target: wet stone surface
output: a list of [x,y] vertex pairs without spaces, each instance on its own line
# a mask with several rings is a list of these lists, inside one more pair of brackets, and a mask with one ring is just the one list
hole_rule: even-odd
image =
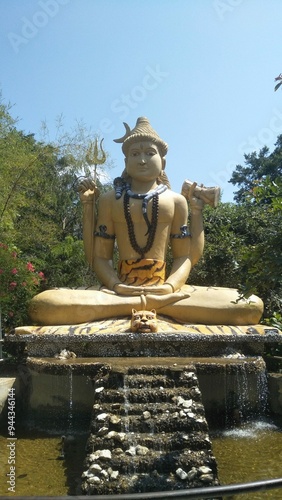
[[152,491],[166,491],[216,485],[218,484],[216,461],[212,453],[208,427],[194,365],[189,365],[176,369],[165,366],[129,366],[127,370],[117,371],[111,370],[93,378],[94,386],[94,401],[91,424],[91,432],[87,442],[86,450],[85,469],[82,475],[82,492],[87,495],[104,494],[117,494]]

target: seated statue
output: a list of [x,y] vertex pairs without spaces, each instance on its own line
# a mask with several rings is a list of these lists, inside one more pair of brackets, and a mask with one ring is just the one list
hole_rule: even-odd
[[[263,303],[258,297],[240,298],[237,289],[213,287],[199,287],[186,284],[192,267],[196,264],[202,255],[204,246],[204,234],[202,212],[205,202],[216,206],[220,188],[206,188],[187,181],[183,183],[182,194],[172,192],[165,171],[167,144],[159,137],[146,118],[140,117],[132,131],[126,123],[126,134],[115,142],[122,143],[122,150],[125,156],[125,168],[121,176],[114,181],[114,188],[99,197],[98,215],[96,220],[94,206],[97,188],[93,180],[86,179],[80,186],[80,196],[83,207],[83,236],[86,258],[102,285],[100,290],[53,289],[42,292],[32,299],[30,307],[30,317],[35,324],[49,325],[76,324],[117,317],[130,316],[133,309],[138,310],[152,309],[179,322],[194,324],[246,325],[258,323],[263,312]],[[166,271],[166,254],[170,243],[173,260],[169,275]],[[118,270],[113,266],[113,255],[115,243],[119,253]],[[188,200],[190,208],[190,227],[187,226],[188,214]]]

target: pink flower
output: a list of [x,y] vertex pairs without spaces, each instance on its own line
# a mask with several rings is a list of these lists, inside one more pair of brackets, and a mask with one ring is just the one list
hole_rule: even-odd
[[11,288],[9,289],[13,289],[17,286],[17,282],[11,282],[9,286]]
[[40,271],[39,273],[38,271],[38,275],[40,279],[44,280],[45,278],[45,277],[44,273]]
[[27,282],[23,281],[22,284],[22,285],[24,288],[27,284]]
[[36,271],[35,270],[35,269],[31,262],[28,262],[26,266],[27,270],[28,270],[32,272]]
[[14,268],[11,270],[11,274],[15,274],[14,275],[18,273],[18,270],[15,268]]

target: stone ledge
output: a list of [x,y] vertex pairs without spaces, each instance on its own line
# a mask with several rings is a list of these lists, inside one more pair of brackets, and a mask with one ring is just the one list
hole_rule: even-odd
[[282,343],[282,333],[277,329],[261,325],[235,326],[209,325],[183,325],[162,320],[159,326],[161,327],[157,333],[133,333],[128,330],[128,319],[116,320],[78,325],[46,326],[29,326],[16,328],[14,333],[6,336],[5,341],[18,343],[25,346],[27,356],[36,356],[51,357],[65,349],[73,351],[79,357],[103,356],[166,356],[170,357],[189,356],[219,356],[228,354],[228,349],[235,350],[245,355],[262,355],[266,344]]

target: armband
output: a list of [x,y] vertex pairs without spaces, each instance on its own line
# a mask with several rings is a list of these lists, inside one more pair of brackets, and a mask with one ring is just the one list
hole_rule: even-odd
[[99,227],[99,231],[95,231],[94,234],[95,236],[102,237],[102,238],[114,240],[115,239],[115,235],[111,235],[107,233],[107,226],[105,225],[100,225]]
[[180,227],[180,231],[182,232],[175,234],[171,234],[170,237],[176,239],[181,239],[186,238],[191,236],[191,234],[188,229],[188,227],[187,225],[183,225]]

